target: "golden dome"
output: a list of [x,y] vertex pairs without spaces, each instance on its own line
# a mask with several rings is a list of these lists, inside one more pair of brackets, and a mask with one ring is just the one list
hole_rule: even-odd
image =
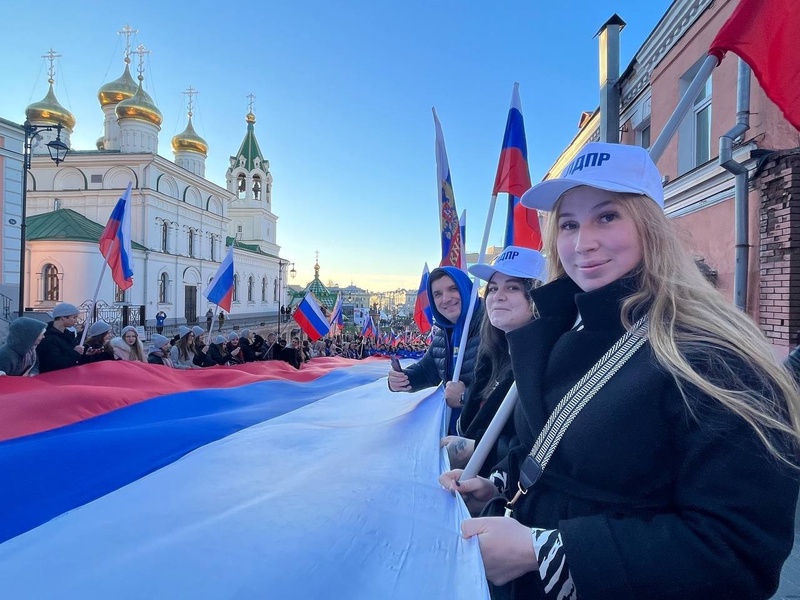
[[195,152],[207,157],[208,147],[207,142],[197,134],[192,125],[192,119],[190,114],[187,126],[183,132],[174,136],[171,143],[174,152],[187,151]]
[[248,112],[247,116],[246,114],[246,119],[247,123],[254,123],[256,122],[256,118],[254,114],[252,112]]
[[116,104],[122,101],[134,97],[138,87],[136,82],[131,75],[128,63],[130,59],[126,59],[126,63],[124,73],[117,79],[102,86],[98,92],[98,99],[102,107],[109,105]]
[[137,91],[132,97],[122,101],[116,105],[115,112],[118,120],[129,118],[152,123],[159,127],[163,121],[162,115],[150,96],[144,90],[140,81]]
[[27,118],[31,123],[38,124],[50,124],[55,125],[60,123],[67,129],[72,131],[76,123],[75,117],[65,108],[58,101],[54,92],[52,79],[51,78],[49,90],[44,99],[28,106],[25,112]]

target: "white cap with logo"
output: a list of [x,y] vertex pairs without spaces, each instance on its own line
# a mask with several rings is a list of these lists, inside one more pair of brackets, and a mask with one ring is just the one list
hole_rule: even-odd
[[488,281],[498,272],[514,278],[546,280],[547,260],[537,251],[529,248],[514,246],[508,246],[494,260],[491,265],[479,263],[469,267],[468,271],[480,279]]
[[645,149],[638,146],[606,143],[590,143],[583,147],[577,156],[563,171],[560,178],[547,180],[536,185],[523,194],[520,201],[525,207],[546,211],[551,211],[559,198],[568,190],[582,185],[607,191],[640,194],[652,199],[663,209],[664,197],[660,173]]

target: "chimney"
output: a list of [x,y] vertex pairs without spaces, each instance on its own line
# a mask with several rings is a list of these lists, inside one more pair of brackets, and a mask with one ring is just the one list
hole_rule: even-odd
[[619,143],[619,134],[620,98],[618,85],[619,73],[620,51],[619,34],[626,24],[616,13],[601,27],[598,33],[599,39],[600,110],[600,142]]

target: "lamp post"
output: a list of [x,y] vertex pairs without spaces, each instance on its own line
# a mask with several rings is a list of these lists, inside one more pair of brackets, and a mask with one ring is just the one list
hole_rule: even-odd
[[26,234],[27,174],[31,167],[31,153],[33,139],[41,132],[56,130],[56,139],[47,143],[48,150],[51,158],[57,165],[64,161],[66,156],[70,149],[65,143],[61,141],[60,135],[62,128],[62,124],[37,126],[32,124],[26,119],[23,125],[24,136],[23,155],[23,172],[21,196],[20,257],[19,296],[18,316],[20,317],[24,315]]

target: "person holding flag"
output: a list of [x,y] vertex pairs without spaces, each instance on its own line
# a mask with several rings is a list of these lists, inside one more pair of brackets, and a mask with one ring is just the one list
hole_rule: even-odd
[[438,267],[431,272],[427,286],[427,295],[433,316],[432,342],[423,357],[416,363],[401,371],[390,370],[388,376],[389,390],[411,392],[445,383],[445,400],[452,409],[451,421],[448,427],[448,434],[456,434],[456,424],[467,389],[471,384],[480,338],[480,326],[483,315],[483,302],[478,299],[471,324],[463,364],[462,376],[458,382],[452,381],[456,361],[460,350],[459,345],[464,327],[473,284],[466,273],[458,267]]
[[[487,578],[496,586],[512,582],[509,596],[515,599],[593,598],[603,600],[647,600],[768,599],[777,589],[783,563],[792,549],[800,467],[800,392],[786,370],[776,363],[767,340],[749,316],[729,303],[701,274],[664,211],[664,195],[660,173],[644,148],[618,144],[588,143],[558,177],[539,183],[521,197],[523,205],[549,212],[545,240],[550,282],[532,292],[540,317],[507,334],[518,400],[513,417],[514,430],[506,457],[501,457],[490,479],[475,477],[462,480],[459,469],[441,475],[440,484],[463,495],[473,514],[496,507],[504,515],[469,519],[461,524],[463,538],[477,537]],[[485,506],[499,491],[504,505]]]

